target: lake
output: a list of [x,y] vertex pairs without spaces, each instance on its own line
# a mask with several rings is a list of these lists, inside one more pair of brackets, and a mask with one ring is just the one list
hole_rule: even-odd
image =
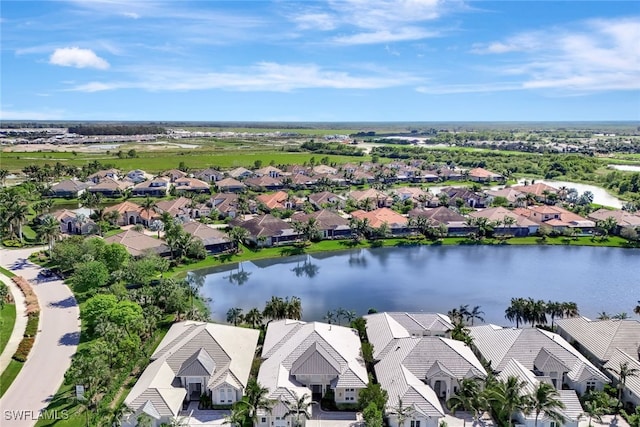
[[225,321],[228,308],[239,307],[246,312],[253,307],[262,309],[271,296],[299,296],[302,301],[304,320],[321,320],[327,311],[341,307],[364,315],[371,306],[379,311],[404,311],[445,312],[461,304],[480,305],[487,321],[505,325],[504,311],[513,296],[558,301],[576,301],[583,315],[595,317],[599,312],[618,313],[624,311],[633,316],[633,309],[640,298],[640,250],[615,248],[546,246],[416,246],[408,247],[364,249],[249,262],[190,273],[204,279],[203,296],[211,299],[210,306],[214,320]]

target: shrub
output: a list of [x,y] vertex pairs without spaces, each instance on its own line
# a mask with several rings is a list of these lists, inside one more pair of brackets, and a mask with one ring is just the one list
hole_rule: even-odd
[[37,312],[29,314],[27,324],[25,329],[24,336],[26,338],[33,337],[37,334],[39,325],[39,312]]
[[35,338],[31,337],[24,337],[20,343],[16,351],[13,356],[13,359],[19,362],[25,362],[27,359],[29,353],[34,344]]
[[18,286],[25,297],[26,309],[26,314],[30,315],[33,313],[37,313],[40,311],[38,301],[36,296],[28,280],[21,276],[17,276],[12,279],[17,286]]

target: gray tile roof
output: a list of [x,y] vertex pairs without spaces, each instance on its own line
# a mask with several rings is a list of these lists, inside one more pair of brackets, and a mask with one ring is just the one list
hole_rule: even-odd
[[[619,376],[612,371],[614,370],[619,370],[622,363],[627,363],[630,368],[634,368],[640,371],[640,361],[639,361],[620,349],[616,349],[611,355],[610,358],[604,367],[611,376],[617,380],[619,380]],[[628,376],[626,379],[626,389],[632,392],[635,396],[636,400],[640,400],[640,375]]]
[[574,318],[560,319],[556,321],[559,331],[563,336],[567,336],[576,341],[584,348],[603,362],[608,361],[617,348],[627,353],[633,355],[637,354],[640,347],[640,321],[630,319],[622,320],[597,320],[593,321],[584,317],[576,317]]
[[176,376],[211,376],[214,372],[216,365],[214,361],[204,348],[201,348],[190,357],[183,362]]

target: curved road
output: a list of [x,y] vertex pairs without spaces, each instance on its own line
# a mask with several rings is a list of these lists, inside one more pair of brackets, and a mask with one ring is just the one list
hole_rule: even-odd
[[[63,382],[65,372],[69,368],[71,358],[76,351],[80,334],[79,309],[71,291],[61,280],[42,281],[38,279],[40,267],[28,261],[28,257],[36,248],[15,250],[0,250],[0,264],[17,275],[22,276],[30,280],[39,301],[41,311],[40,315],[39,332],[28,359],[23,368],[7,392],[0,401],[0,424],[4,427],[24,427],[34,425],[42,411],[47,407],[48,403]],[[56,416],[56,414],[42,414],[43,417]],[[61,418],[64,414],[57,414]]]

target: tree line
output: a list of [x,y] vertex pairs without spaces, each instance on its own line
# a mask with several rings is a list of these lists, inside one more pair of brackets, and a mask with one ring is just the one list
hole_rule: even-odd
[[167,130],[163,127],[154,125],[118,125],[80,124],[81,125],[70,126],[67,132],[85,136],[108,135],[137,135],[160,134],[165,134]]

